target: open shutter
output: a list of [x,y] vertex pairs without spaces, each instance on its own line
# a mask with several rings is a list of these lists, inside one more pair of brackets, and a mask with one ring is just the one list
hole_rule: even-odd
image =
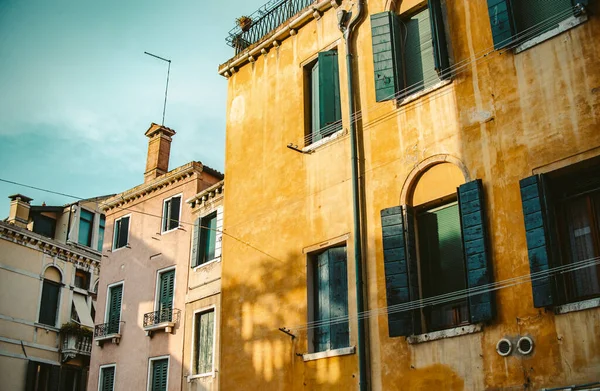
[[442,8],[440,0],[429,0],[429,12],[431,27],[433,50],[435,69],[441,80],[448,79],[452,76],[451,75],[449,70],[450,66],[446,36],[444,25]]
[[328,136],[341,128],[341,123],[333,124],[341,119],[340,87],[339,82],[338,55],[336,49],[331,51],[319,52],[318,57],[319,97],[319,109],[320,129],[316,130],[319,134],[317,139]]
[[181,203],[181,197],[173,197],[171,200],[171,206],[169,216],[170,217],[169,224],[169,230],[175,229],[179,227],[179,222]]
[[223,225],[223,207],[219,206],[217,209],[216,224],[215,241],[215,245],[214,258],[220,258],[222,251],[222,239],[223,233],[222,234]]
[[378,102],[395,99],[395,94],[404,88],[402,69],[401,42],[400,26],[398,16],[390,11],[371,15],[372,40],[376,101]]
[[329,263],[330,311],[331,322],[330,327],[330,349],[344,348],[349,346],[348,302],[347,267],[347,260],[346,247],[340,247],[330,248],[325,252],[328,253]]
[[491,264],[491,257],[488,245],[488,240],[482,180],[478,179],[461,185],[458,189],[459,206],[460,210],[462,236],[467,278],[467,284],[470,291],[479,289],[484,292],[469,297],[470,322],[475,323],[488,321],[494,318],[495,310],[494,295],[483,287],[493,282],[493,272]]
[[[408,265],[414,259],[407,257],[408,253],[413,251],[415,247],[414,243],[407,245],[405,225],[405,213],[406,207],[398,206],[381,210],[385,278],[386,276],[386,292],[388,312],[389,337],[406,336],[420,332],[419,322],[415,322],[414,310],[408,311],[397,306],[418,299],[418,278],[415,264]],[[414,232],[408,236],[410,241],[414,241]]]
[[201,220],[199,217],[195,222],[193,232],[192,240],[191,259],[191,266],[194,267],[200,265],[200,255],[199,251],[200,231]]
[[513,39],[513,36],[516,32],[511,8],[509,0],[487,0],[489,17],[491,25],[492,37],[493,35],[494,48],[497,50],[505,47],[511,43]]
[[546,272],[550,269],[550,244],[547,238],[547,222],[546,211],[543,205],[544,192],[539,177],[535,175],[520,181],[520,187],[525,226],[526,235],[532,285],[534,307],[539,308],[554,305],[553,280]]
[[329,260],[327,250],[317,256],[316,278],[315,277],[317,298],[316,308],[317,308],[316,320],[320,322],[318,327],[315,328],[315,340],[316,351],[325,351],[329,349],[330,333],[330,327],[329,323],[330,315],[330,292]]

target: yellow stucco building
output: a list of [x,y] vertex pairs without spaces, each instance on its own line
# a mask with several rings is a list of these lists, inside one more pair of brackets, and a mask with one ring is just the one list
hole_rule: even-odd
[[270,3],[250,18],[252,23],[233,30],[228,39],[237,54],[218,68],[228,80],[224,235],[223,239],[220,384],[222,390],[258,389],[267,390],[369,389],[378,390],[461,390],[540,389],[600,382],[600,47],[600,4],[596,1],[540,0],[428,0],[288,1]]

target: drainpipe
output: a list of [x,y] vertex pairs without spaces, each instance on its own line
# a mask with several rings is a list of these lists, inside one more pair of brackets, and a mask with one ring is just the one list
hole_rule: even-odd
[[354,225],[354,252],[356,301],[357,311],[359,315],[357,319],[358,327],[358,339],[357,343],[358,347],[359,369],[359,391],[365,391],[368,389],[367,383],[366,348],[366,340],[364,323],[364,319],[360,316],[364,311],[362,256],[361,215],[362,208],[360,202],[358,168],[359,168],[356,127],[353,117],[354,111],[353,76],[351,46],[352,32],[362,15],[363,4],[363,0],[358,0],[356,16],[355,14],[345,29],[341,21],[340,25],[345,41],[348,88],[348,103],[350,118],[350,134],[352,174],[353,217]]

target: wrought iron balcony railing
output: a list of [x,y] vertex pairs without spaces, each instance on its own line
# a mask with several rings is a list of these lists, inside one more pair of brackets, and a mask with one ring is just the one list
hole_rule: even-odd
[[98,339],[110,337],[119,333],[120,335],[121,327],[124,322],[120,321],[111,322],[95,325],[94,332],[94,339]]
[[236,55],[251,45],[259,41],[287,20],[317,1],[317,0],[271,0],[248,17],[252,20],[247,27],[243,28],[239,25],[230,30],[229,34],[226,40],[229,46],[234,47]]
[[178,323],[180,319],[180,315],[181,311],[177,309],[166,308],[166,309],[154,311],[154,312],[147,313],[144,315],[143,326],[145,328],[147,328],[165,323]]
[[92,344],[92,337],[84,335],[79,335],[75,333],[66,333],[62,335],[63,340],[62,344],[61,351],[66,358],[74,358],[77,354],[89,356],[91,354]]

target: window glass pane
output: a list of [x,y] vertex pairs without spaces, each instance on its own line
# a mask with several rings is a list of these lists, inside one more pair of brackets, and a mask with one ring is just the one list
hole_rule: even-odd
[[214,328],[214,316],[215,310],[195,314],[195,339],[196,343],[195,350],[195,374],[211,373],[213,369],[213,346],[214,342],[213,338]]
[[130,217],[124,217],[115,221],[115,226],[114,247],[115,249],[123,247],[128,244],[128,237],[129,223]]
[[573,15],[573,5],[571,0],[521,0],[511,2],[518,32],[520,32],[525,40],[541,34],[558,26],[559,22]]
[[54,238],[56,224],[56,220],[44,215],[40,214],[33,214],[33,231],[39,234],[50,238]]
[[81,208],[80,213],[79,231],[78,238],[78,243],[85,246],[91,246],[94,213],[88,211]]
[[202,256],[200,262],[202,264],[210,261],[215,258],[216,232],[217,221],[217,217],[216,213],[212,213],[212,214],[206,217],[201,219],[201,224],[200,247],[202,250]]
[[55,326],[58,304],[59,293],[60,289],[60,285],[51,281],[44,280],[43,284],[41,301],[40,310],[39,322],[46,325]]

